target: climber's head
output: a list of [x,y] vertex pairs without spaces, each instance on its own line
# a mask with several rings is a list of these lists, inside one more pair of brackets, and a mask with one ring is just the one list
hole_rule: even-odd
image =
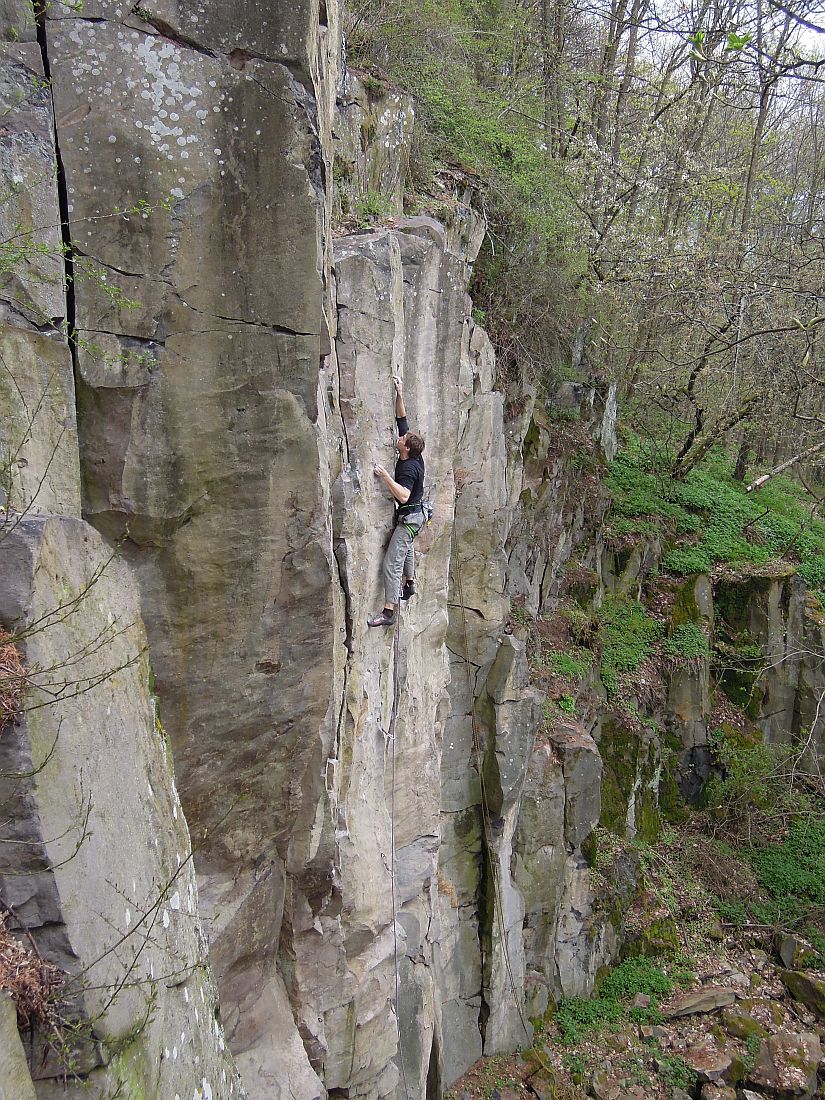
[[423,452],[425,445],[423,437],[417,433],[409,430],[405,435],[399,437],[397,444],[397,449],[400,456],[403,459],[420,457]]

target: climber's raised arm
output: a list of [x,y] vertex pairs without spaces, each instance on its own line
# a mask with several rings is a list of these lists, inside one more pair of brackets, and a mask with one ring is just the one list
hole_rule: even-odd
[[402,379],[398,376],[394,376],[393,380],[396,393],[395,408],[395,412],[398,428],[398,432],[399,436],[404,436],[409,429],[407,417],[402,391]]
[[374,465],[374,475],[382,480],[395,500],[395,527],[385,554],[383,566],[385,601],[382,611],[368,620],[369,627],[391,626],[395,620],[395,607],[399,600],[407,601],[415,592],[413,539],[424,524],[425,519],[422,504],[425,470],[422,454],[425,444],[421,435],[409,429],[402,391],[402,382],[400,376],[394,376],[395,397],[395,410],[399,437],[396,444],[398,458],[393,476],[380,464]]

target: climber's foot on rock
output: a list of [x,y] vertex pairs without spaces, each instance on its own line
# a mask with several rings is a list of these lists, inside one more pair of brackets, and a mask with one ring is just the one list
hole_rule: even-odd
[[382,612],[372,618],[368,619],[367,622],[369,627],[376,627],[389,626],[394,624],[394,613],[392,609],[384,608]]
[[405,580],[401,590],[400,597],[401,601],[407,601],[415,594],[416,588],[414,580],[410,579]]

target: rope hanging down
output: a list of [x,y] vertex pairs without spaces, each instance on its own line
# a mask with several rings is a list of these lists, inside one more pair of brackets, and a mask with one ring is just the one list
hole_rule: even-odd
[[395,977],[395,1011],[398,1030],[398,1046],[400,1066],[406,1100],[410,1100],[410,1096],[404,1062],[399,1005],[399,990],[400,984],[397,927],[396,877],[395,870],[395,808],[396,786],[396,745],[395,736],[399,699],[399,668],[401,647],[400,640],[401,605],[399,600],[397,621],[394,628],[393,681],[393,695],[388,735],[391,745],[391,895]]

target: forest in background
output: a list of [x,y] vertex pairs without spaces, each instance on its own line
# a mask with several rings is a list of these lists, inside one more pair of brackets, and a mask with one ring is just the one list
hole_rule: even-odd
[[621,406],[681,480],[718,444],[729,448],[736,478],[802,453],[814,461],[825,442],[822,363],[825,160],[825,11],[822,4],[773,0],[604,0],[356,0],[347,13],[347,45],[352,64],[413,93],[418,117],[408,183],[411,203],[438,192],[439,171],[463,172],[477,187],[490,226],[472,288],[479,318],[493,337],[503,380],[526,376],[550,393],[563,377],[617,384]]

